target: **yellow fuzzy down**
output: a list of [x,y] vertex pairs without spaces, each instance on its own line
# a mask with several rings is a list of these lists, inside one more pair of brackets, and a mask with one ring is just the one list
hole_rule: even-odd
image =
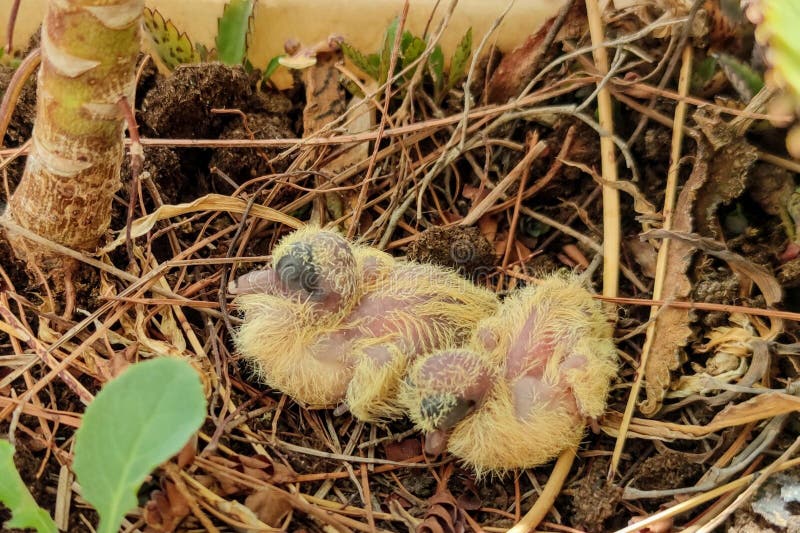
[[478,478],[490,474],[503,474],[509,470],[539,466],[555,458],[565,448],[578,445],[584,433],[584,426],[566,411],[543,407],[535,411],[524,421],[515,416],[509,388],[497,386],[483,407],[455,427],[448,439],[448,451],[460,459],[475,471]]
[[315,357],[314,350],[316,338],[332,328],[319,323],[308,304],[295,302],[281,297],[263,294],[250,294],[237,297],[237,306],[244,315],[244,321],[233,338],[238,352],[249,361],[258,379],[271,387],[282,391],[310,407],[329,407],[341,401],[352,376],[352,365],[348,363],[344,350],[337,364]]
[[[408,365],[420,355],[434,349],[463,344],[479,321],[497,310],[498,301],[494,294],[463,279],[456,272],[434,266],[398,261],[387,254],[366,246],[349,244],[356,265],[354,269],[334,269],[337,290],[349,296],[340,310],[334,313],[316,311],[313,302],[264,294],[245,294],[237,298],[236,305],[244,314],[244,321],[234,338],[238,351],[251,362],[262,381],[311,407],[333,407],[344,401],[353,414],[361,420],[370,421],[396,418],[404,414],[397,400],[397,393]],[[316,228],[306,228],[285,237],[272,253],[275,264],[293,243],[316,243],[328,233]],[[356,332],[355,339],[333,349],[320,340],[326,335],[343,331]],[[314,263],[323,269],[342,259],[334,254],[322,254],[314,247]],[[377,351],[391,354],[389,361],[377,361],[368,354]],[[382,302],[404,302],[404,307],[381,309]],[[376,319],[389,326],[378,334],[373,333]],[[330,361],[332,351],[336,360]]]
[[370,421],[399,418],[404,414],[402,410],[395,400],[397,396],[400,381],[410,358],[395,346],[391,345],[388,350],[392,353],[392,359],[388,364],[380,365],[367,357],[363,357],[357,365],[347,390],[346,401],[350,411],[355,417],[361,420]]
[[[494,377],[492,387],[478,408],[455,425],[448,438],[447,450],[481,475],[492,473],[501,474],[511,469],[538,466],[554,458],[565,448],[578,445],[584,433],[585,418],[599,416],[604,412],[611,379],[617,372],[617,360],[610,322],[602,307],[572,276],[559,275],[547,278],[539,285],[527,287],[507,298],[494,315],[479,322],[467,349],[475,364],[468,359],[457,371],[450,369],[436,385],[436,391],[429,390],[416,379],[426,360],[437,352],[418,360],[409,370],[409,379],[400,392],[400,399],[416,426],[427,432],[436,430],[437,421],[422,417],[421,401],[429,395],[446,391],[458,396],[483,368],[490,369]],[[575,400],[575,406],[565,402],[541,402],[533,406],[523,419],[516,415],[512,394],[514,381],[536,366],[541,366],[542,380],[546,383],[568,385]],[[515,369],[508,355],[515,342],[527,329],[529,346],[548,335],[555,340],[553,354],[546,362],[531,356]],[[576,368],[559,369],[559,365],[568,357],[579,357],[583,364]]]

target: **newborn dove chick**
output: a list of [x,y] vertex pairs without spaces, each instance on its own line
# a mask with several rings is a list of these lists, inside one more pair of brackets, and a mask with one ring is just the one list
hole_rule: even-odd
[[418,360],[410,369],[400,396],[413,422],[426,433],[426,451],[433,456],[447,450],[473,468],[479,476],[488,473],[502,473],[510,469],[533,467],[548,462],[568,447],[578,445],[583,435],[587,418],[599,417],[604,412],[611,378],[616,374],[616,353],[609,321],[601,306],[573,277],[553,276],[537,286],[530,286],[507,298],[496,314],[481,321],[467,347],[440,350]]
[[262,381],[311,407],[343,406],[363,421],[397,418],[404,413],[396,400],[401,380],[409,364],[419,355],[448,346],[459,346],[469,338],[478,321],[494,312],[498,304],[494,294],[463,279],[454,272],[431,265],[402,262],[373,248],[351,243],[338,234],[315,227],[308,227],[287,235],[274,250],[272,267],[244,275],[231,284],[230,292],[237,295],[235,304],[245,317],[233,338],[238,351],[251,362]]

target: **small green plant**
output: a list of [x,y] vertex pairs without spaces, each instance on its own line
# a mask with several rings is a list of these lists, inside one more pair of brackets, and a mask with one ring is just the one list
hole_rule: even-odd
[[728,79],[743,101],[748,102],[757,93],[761,90],[764,85],[763,77],[747,64],[741,61],[735,57],[725,53],[716,53],[712,55]]
[[[472,29],[469,28],[458,44],[451,58],[449,73],[445,77],[444,64],[444,55],[440,45],[436,43],[426,62],[416,67],[426,69],[427,78],[432,84],[434,92],[434,99],[438,102],[464,78],[472,52]],[[365,54],[345,41],[341,44],[344,55],[365,74],[381,84],[388,80],[393,46],[400,19],[394,18],[385,32],[382,47],[378,52]],[[421,57],[427,46],[426,41],[407,30],[401,35],[398,61],[396,63],[395,74],[406,68]],[[413,71],[406,74],[401,81],[409,79],[414,75]]]
[[87,408],[80,428],[76,434],[73,469],[81,486],[83,498],[93,505],[100,515],[99,533],[112,533],[118,531],[123,518],[137,503],[136,494],[143,481],[156,467],[178,452],[204,421],[206,409],[204,395],[198,374],[187,361],[163,357],[134,365],[106,385]]
[[[209,50],[201,43],[193,43],[187,34],[179,30],[171,20],[166,20],[158,10],[145,7],[144,18],[146,33],[152,43],[152,48],[166,67],[171,70],[182,64],[190,64],[217,60],[227,65],[241,65],[249,72],[254,69],[247,56],[256,0],[232,0],[224,6],[223,15],[218,19],[218,29],[215,41],[215,48]],[[280,65],[279,60],[283,55],[272,58],[264,70],[262,79],[266,82]]]
[[229,65],[239,65],[244,64],[246,56],[255,0],[231,0],[224,8],[223,14],[218,23],[218,29],[216,40],[217,57],[220,62]]
[[46,511],[38,507],[16,469],[13,460],[14,448],[8,441],[0,440],[0,502],[11,510],[12,516],[10,520],[1,525],[5,528],[31,528],[40,533],[56,533],[57,529],[55,523]]

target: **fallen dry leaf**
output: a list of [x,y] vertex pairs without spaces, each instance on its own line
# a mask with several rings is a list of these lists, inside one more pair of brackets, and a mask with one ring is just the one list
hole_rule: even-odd
[[[761,394],[741,403],[727,406],[705,425],[683,424],[640,418],[633,418],[630,425],[629,437],[638,438],[653,438],[661,440],[680,439],[694,440],[699,439],[728,428],[769,419],[781,415],[800,411],[800,397],[775,391]],[[612,412],[605,415],[601,427],[607,434],[616,437],[622,417],[620,413]]]
[[174,483],[165,479],[162,484],[163,490],[156,490],[151,493],[150,498],[144,507],[143,517],[148,527],[146,531],[159,532],[173,532],[180,523],[191,511],[185,498],[177,488]]
[[419,438],[407,438],[399,442],[390,442],[384,445],[387,460],[398,462],[403,462],[422,454],[422,446]]
[[441,476],[435,493],[428,501],[429,506],[422,521],[417,525],[416,533],[463,533],[466,529],[465,521],[458,503],[447,487],[448,481],[453,471],[452,465],[448,465]]
[[274,487],[267,487],[253,493],[246,498],[244,505],[255,513],[258,519],[266,524],[276,528],[280,526],[284,520],[292,511],[291,499],[282,491]]
[[[521,45],[505,55],[491,77],[487,87],[487,98],[490,103],[504,103],[510,99],[518,96],[539,71],[541,67],[540,62],[547,51],[547,37],[559,17],[557,15],[546,22]],[[567,39],[580,37],[586,30],[586,10],[583,2],[573,2],[563,20],[563,23],[552,42],[559,42]]]
[[[734,198],[743,191],[756,158],[755,149],[749,145],[720,119],[703,112],[695,114],[695,119],[704,133],[697,138],[697,147],[693,169],[676,202],[671,230],[677,234],[690,234],[694,232],[717,235],[718,223],[715,218],[718,207]],[[667,307],[660,310],[655,318],[649,357],[644,370],[646,398],[640,406],[641,412],[650,417],[659,410],[671,379],[670,373],[679,367],[681,349],[687,344],[690,333],[690,310]],[[688,299],[692,285],[687,273],[698,243],[680,239],[669,241],[669,251],[661,299],[668,301]]]

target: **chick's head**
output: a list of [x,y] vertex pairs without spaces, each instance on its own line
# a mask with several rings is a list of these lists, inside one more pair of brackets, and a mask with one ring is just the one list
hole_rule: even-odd
[[273,252],[273,268],[282,286],[292,295],[314,303],[318,308],[334,313],[346,310],[352,305],[357,296],[359,279],[356,260],[349,242],[339,234],[312,226],[297,231],[285,237]]
[[498,376],[493,368],[477,354],[469,350],[457,349],[450,349],[436,352],[416,363],[410,370],[401,393],[401,401],[415,425],[426,432],[426,452],[433,455],[439,454],[446,448],[448,431],[476,410],[481,407]]

